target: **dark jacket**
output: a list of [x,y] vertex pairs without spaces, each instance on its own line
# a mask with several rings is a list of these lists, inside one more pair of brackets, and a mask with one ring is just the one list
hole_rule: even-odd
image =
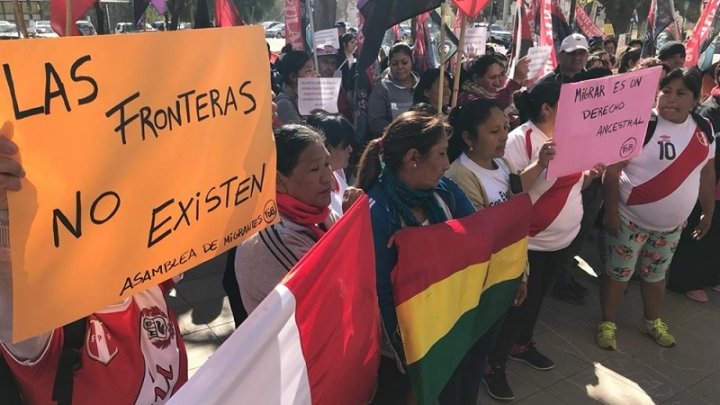
[[[379,304],[385,333],[396,352],[404,362],[404,356],[392,290],[391,273],[397,262],[397,251],[396,247],[387,248],[388,241],[393,234],[402,228],[400,217],[395,207],[390,206],[382,189],[379,182],[369,191],[371,220],[374,241],[376,268],[376,284]],[[452,180],[442,177],[435,191],[448,207],[453,219],[467,216],[475,212],[475,208],[460,188]]]
[[[708,119],[712,125],[716,138],[719,130],[720,132],[720,103],[717,98],[710,96],[705,100],[697,110],[700,115]],[[716,179],[716,184],[720,175],[720,157],[720,142],[716,139],[715,143],[716,153],[715,163]]]

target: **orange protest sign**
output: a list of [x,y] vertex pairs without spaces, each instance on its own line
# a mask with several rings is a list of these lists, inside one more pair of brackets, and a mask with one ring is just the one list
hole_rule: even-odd
[[158,33],[13,41],[0,43],[0,61],[3,69],[0,87],[0,115],[4,134],[19,144],[21,161],[27,174],[21,192],[9,193],[11,232],[14,321],[13,340],[21,340],[66,324],[176,275],[214,257],[278,219],[275,203],[275,151],[271,126],[272,113],[268,63],[250,62],[249,57],[268,54],[261,26]]

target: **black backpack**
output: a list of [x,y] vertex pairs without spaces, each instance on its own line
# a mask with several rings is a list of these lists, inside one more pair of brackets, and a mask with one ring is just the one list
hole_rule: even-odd
[[[714,140],[714,135],[712,127],[708,120],[693,110],[690,114],[697,125],[701,131],[705,134],[708,139],[708,143],[712,144]],[[656,129],[658,121],[657,115],[654,113],[652,113],[649,121],[643,145],[647,145],[650,141]]]
[[[59,361],[52,395],[52,399],[60,405],[72,405],[73,383],[74,373],[80,366],[81,353],[88,321],[87,318],[83,318],[63,327],[63,346]],[[24,403],[15,379],[9,366],[6,362],[3,356],[0,355],[0,404],[7,405],[21,405]]]

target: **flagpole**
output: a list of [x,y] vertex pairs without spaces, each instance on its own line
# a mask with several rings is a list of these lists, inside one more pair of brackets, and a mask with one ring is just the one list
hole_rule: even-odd
[[443,115],[443,95],[445,75],[445,27],[446,5],[445,0],[441,0],[441,4],[440,45],[439,51],[440,57],[440,71],[438,91],[438,115],[441,116]]
[[65,17],[66,22],[65,27],[65,35],[67,36],[71,36],[73,35],[73,31],[72,29],[73,25],[72,16],[72,0],[66,0]]
[[460,78],[462,69],[463,57],[465,46],[465,40],[467,24],[467,17],[459,8],[457,12],[461,14],[461,29],[458,47],[456,54],[456,63],[454,75],[453,92],[452,94],[451,107],[455,107],[457,103],[458,96],[460,85]]
[[14,6],[15,16],[18,29],[23,38],[28,38],[28,34],[21,6],[18,0],[13,0]]
[[[315,48],[315,43],[314,39],[315,33],[314,25],[313,6],[313,0],[307,0],[307,12],[309,17],[309,21],[310,29],[312,36],[312,40],[309,46],[312,47],[311,52],[313,56],[316,72],[318,71],[318,61],[317,50],[313,48]],[[308,42],[307,39],[306,37],[306,42]]]

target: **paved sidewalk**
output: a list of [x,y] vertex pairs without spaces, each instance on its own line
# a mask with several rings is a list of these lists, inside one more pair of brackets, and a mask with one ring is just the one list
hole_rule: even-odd
[[[578,270],[581,283],[591,288],[586,304],[577,306],[560,302],[549,297],[545,300],[536,335],[537,347],[557,363],[556,369],[544,372],[533,370],[527,365],[510,361],[508,368],[509,381],[516,394],[515,404],[595,404],[599,403],[624,405],[647,404],[720,404],[720,293],[710,292],[711,301],[707,304],[694,303],[682,295],[668,292],[663,314],[678,342],[678,346],[668,349],[662,348],[636,329],[642,317],[639,285],[631,282],[618,321],[618,351],[605,351],[594,345],[594,331],[600,315],[596,279]],[[228,302],[222,289],[221,281],[226,259],[224,255],[188,272],[170,301],[177,314],[188,351],[191,376],[235,329]],[[599,268],[596,245],[590,241],[581,255],[592,267]],[[502,403],[489,398],[482,387],[478,403],[487,404]]]

